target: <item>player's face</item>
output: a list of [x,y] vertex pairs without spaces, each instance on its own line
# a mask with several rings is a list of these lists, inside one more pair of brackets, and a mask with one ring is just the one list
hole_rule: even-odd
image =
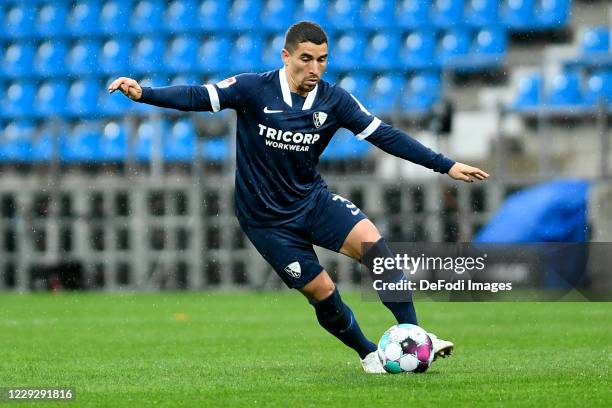
[[314,88],[321,79],[326,69],[327,62],[328,48],[326,43],[320,44],[316,44],[309,42],[301,42],[298,46],[292,53],[285,49],[282,50],[282,57],[285,64],[289,82],[291,87],[300,94],[306,94],[314,89]]

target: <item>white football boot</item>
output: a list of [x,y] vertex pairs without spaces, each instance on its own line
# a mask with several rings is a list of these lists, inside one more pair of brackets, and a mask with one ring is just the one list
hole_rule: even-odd
[[361,360],[361,365],[365,373],[372,374],[385,374],[387,373],[384,369],[376,350],[372,352],[365,356],[365,358]]
[[454,345],[452,342],[440,339],[436,335],[432,333],[428,333],[428,334],[432,341],[435,355],[434,356],[434,361],[439,357],[444,358],[449,357],[454,349]]

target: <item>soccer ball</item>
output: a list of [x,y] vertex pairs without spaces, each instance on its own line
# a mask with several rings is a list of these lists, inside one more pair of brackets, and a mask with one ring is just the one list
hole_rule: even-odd
[[425,330],[418,326],[410,324],[399,324],[391,327],[383,334],[378,344],[378,348],[377,353],[385,370],[389,373],[395,374],[408,372],[421,373],[426,371],[432,363],[434,356],[433,345],[431,339]]

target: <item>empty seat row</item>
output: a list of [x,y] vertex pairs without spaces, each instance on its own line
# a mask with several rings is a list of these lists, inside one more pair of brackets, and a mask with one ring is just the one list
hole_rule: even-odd
[[462,25],[477,27],[493,25],[501,25],[516,30],[546,29],[564,26],[567,22],[571,0],[373,0],[363,2],[358,0],[316,0],[294,1],[272,0],[176,0],[168,2],[160,0],[106,0],[82,0],[74,3],[66,1],[3,2],[0,6],[0,17],[4,28],[0,33],[0,37],[15,38],[62,36],[82,37],[88,35],[136,33],[143,34],[166,32],[210,32],[255,30],[268,31],[285,31],[289,22],[305,19],[319,22],[329,31],[360,28],[375,29],[394,27],[417,28],[430,26],[447,28]]

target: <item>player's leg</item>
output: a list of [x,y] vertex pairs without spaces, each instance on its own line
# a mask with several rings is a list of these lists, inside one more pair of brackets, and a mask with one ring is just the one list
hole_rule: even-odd
[[330,277],[320,264],[310,242],[302,236],[306,235],[299,228],[299,221],[273,228],[242,225],[242,229],[261,255],[265,258],[288,287],[296,289],[303,293],[313,307],[320,325],[326,330],[359,354],[361,358],[376,349],[376,345],[366,338],[360,328],[351,310],[343,301],[338,291]]

